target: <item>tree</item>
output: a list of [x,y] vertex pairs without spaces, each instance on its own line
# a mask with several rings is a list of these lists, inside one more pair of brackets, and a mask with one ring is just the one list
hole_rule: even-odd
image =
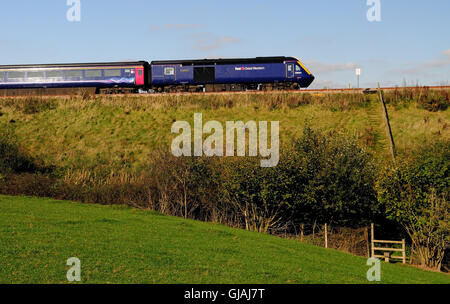
[[295,214],[297,222],[309,222],[326,223],[350,227],[356,227],[367,224],[378,210],[374,178],[374,168],[371,155],[358,145],[353,138],[335,133],[324,134],[319,131],[306,127],[302,136],[294,145],[297,169],[295,175],[296,183],[295,200]]
[[449,175],[450,159],[449,145],[439,143],[418,154],[412,159],[402,161],[397,167],[388,169],[383,175],[378,186],[379,200],[385,209],[387,217],[400,223],[411,238],[414,252],[421,265],[432,269],[439,270],[446,250],[450,245],[450,212],[449,195],[450,179]]

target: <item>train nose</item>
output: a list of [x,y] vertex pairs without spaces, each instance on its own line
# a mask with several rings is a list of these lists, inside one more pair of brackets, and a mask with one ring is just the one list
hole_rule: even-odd
[[302,88],[306,88],[309,87],[314,80],[315,78],[312,74],[308,76],[303,78],[302,79],[300,83],[300,85]]

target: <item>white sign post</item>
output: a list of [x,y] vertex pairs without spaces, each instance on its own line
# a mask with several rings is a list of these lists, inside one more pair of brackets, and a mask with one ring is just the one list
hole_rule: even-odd
[[360,84],[359,86],[360,81],[359,81],[361,73],[361,69],[360,68],[356,68],[355,72],[357,77],[357,87],[359,90]]

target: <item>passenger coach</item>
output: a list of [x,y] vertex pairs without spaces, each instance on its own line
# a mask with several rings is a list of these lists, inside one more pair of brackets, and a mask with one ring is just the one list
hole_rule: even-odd
[[95,89],[97,93],[115,93],[134,92],[141,88],[146,88],[148,84],[148,74],[149,66],[148,62],[142,61],[137,62],[94,63],[76,64],[59,64],[25,65],[0,66],[0,89],[15,90],[13,89],[54,88],[91,88]]

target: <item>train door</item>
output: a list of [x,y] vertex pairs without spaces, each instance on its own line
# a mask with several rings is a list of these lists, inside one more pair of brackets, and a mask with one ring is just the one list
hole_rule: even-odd
[[136,68],[136,85],[143,85],[145,84],[144,77],[144,68],[142,67],[138,67],[140,68]]
[[174,83],[176,80],[176,70],[175,66],[167,66],[163,68],[164,78],[164,82],[167,83]]
[[287,63],[286,66],[286,77],[288,78],[292,78],[294,77],[295,69],[295,63]]
[[213,83],[216,81],[215,72],[215,67],[194,67],[194,82],[203,84],[206,83]]

